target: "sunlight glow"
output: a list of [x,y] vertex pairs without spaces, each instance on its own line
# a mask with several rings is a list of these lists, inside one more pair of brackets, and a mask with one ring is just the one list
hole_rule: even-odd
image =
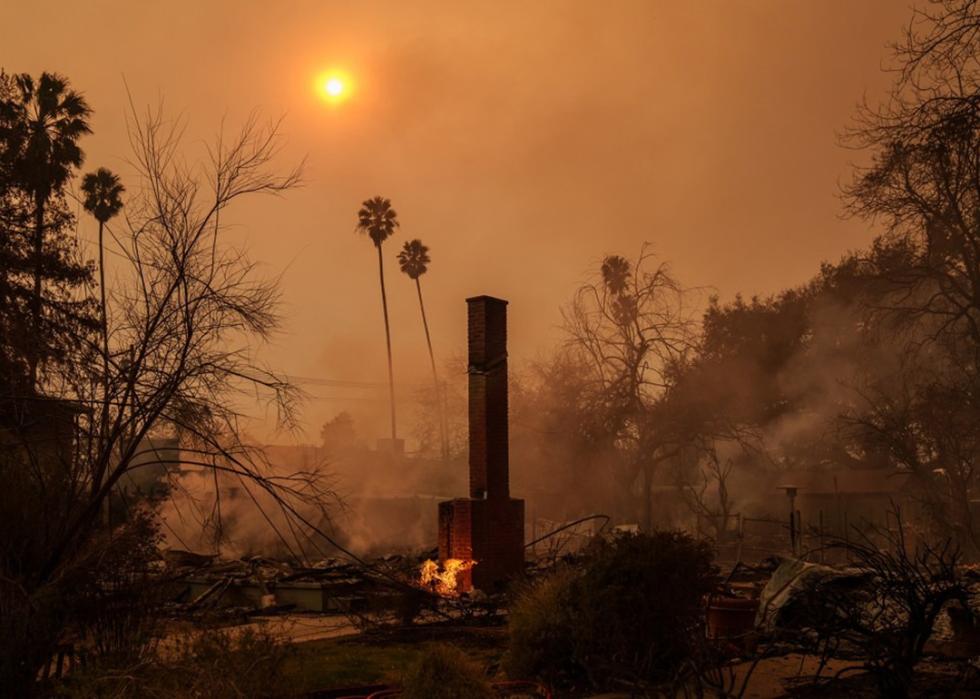
[[316,90],[322,100],[330,104],[338,104],[348,99],[352,90],[352,81],[349,75],[343,72],[335,70],[331,70],[319,74],[316,79]]

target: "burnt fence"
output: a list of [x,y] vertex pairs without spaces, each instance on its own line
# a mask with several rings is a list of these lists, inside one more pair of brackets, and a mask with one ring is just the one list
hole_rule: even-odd
[[[896,537],[899,523],[892,512],[884,511],[872,521],[864,517],[851,520],[846,512],[832,517],[819,510],[811,521],[804,521],[798,509],[791,518],[788,512],[785,518],[745,515],[741,513],[733,513],[726,516],[698,516],[695,535],[712,539],[717,543],[719,561],[731,562],[757,563],[769,557],[793,557],[814,562],[832,564],[849,562],[848,546],[850,542],[870,543],[880,547],[891,547]],[[907,543],[914,545],[915,532],[906,526],[904,532]]]

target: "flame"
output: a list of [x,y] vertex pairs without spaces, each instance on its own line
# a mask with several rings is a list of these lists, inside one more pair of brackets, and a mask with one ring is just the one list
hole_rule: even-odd
[[447,559],[440,564],[432,560],[426,560],[422,565],[420,571],[420,582],[422,586],[444,596],[454,596],[459,594],[457,576],[461,573],[472,568],[477,563],[473,560]]

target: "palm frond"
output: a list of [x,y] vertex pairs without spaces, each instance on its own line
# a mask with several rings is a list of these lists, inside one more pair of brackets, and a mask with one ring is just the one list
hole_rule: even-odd
[[82,182],[81,189],[85,196],[83,203],[85,210],[92,214],[100,223],[104,223],[118,214],[123,205],[121,196],[125,189],[121,183],[119,177],[106,168],[99,168],[96,172],[86,174]]
[[376,196],[363,202],[358,214],[357,230],[368,235],[376,246],[380,246],[383,242],[393,234],[395,229],[400,225],[397,218],[397,212],[392,208],[390,199],[379,196]]
[[428,254],[429,248],[423,244],[420,239],[414,239],[404,243],[402,250],[398,256],[401,271],[414,280],[425,274],[431,261]]

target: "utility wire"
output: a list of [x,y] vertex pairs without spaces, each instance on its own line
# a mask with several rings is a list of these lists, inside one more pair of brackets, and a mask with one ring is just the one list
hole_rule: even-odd
[[552,537],[561,532],[571,528],[579,524],[596,519],[603,519],[604,521],[597,534],[601,534],[610,521],[610,516],[603,514],[592,514],[565,524],[530,542],[525,544],[524,548],[528,548],[534,545]]

